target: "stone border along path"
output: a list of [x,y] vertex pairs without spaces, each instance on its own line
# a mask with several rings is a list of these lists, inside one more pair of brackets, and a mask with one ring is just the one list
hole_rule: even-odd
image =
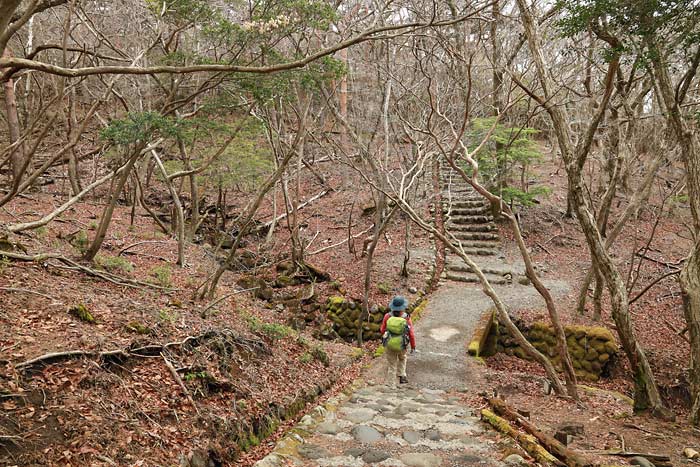
[[[445,281],[430,298],[421,319],[416,326],[417,353],[409,355],[407,372],[410,383],[393,390],[383,384],[387,364],[384,358],[376,359],[366,373],[369,382],[357,381],[339,395],[316,407],[278,442],[272,453],[256,463],[255,467],[307,466],[312,467],[359,467],[369,465],[392,467],[499,467],[504,466],[494,432],[487,430],[475,414],[476,410],[461,404],[455,395],[460,392],[481,390],[484,376],[478,361],[468,356],[467,347],[481,315],[491,311],[493,304],[477,284],[472,284],[467,271],[460,271],[455,257],[448,258],[448,275],[462,272],[460,282]],[[500,249],[500,241],[485,201],[463,183],[453,180],[453,172],[442,167],[440,180],[449,183],[443,194],[447,201],[447,225],[454,230],[479,235],[462,235],[461,242],[494,283],[494,289],[509,308],[544,307],[544,303],[533,287],[509,280],[522,266],[507,263]],[[547,281],[546,285],[555,297],[568,292],[568,284],[563,281]]]

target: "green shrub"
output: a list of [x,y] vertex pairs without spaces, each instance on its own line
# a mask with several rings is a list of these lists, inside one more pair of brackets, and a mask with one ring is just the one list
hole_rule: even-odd
[[89,239],[86,231],[80,230],[70,241],[71,245],[75,248],[82,253],[86,252],[89,246]]
[[291,327],[275,323],[265,323],[252,316],[247,316],[246,319],[248,323],[250,330],[255,333],[263,334],[274,340],[278,340],[293,334],[295,332]]
[[388,284],[384,283],[380,283],[378,284],[377,285],[377,289],[382,293],[387,295],[391,293],[391,288]]
[[157,266],[151,269],[150,273],[154,280],[153,282],[163,287],[168,288],[172,286],[171,277],[171,267],[168,265],[160,265],[162,266]]
[[134,265],[130,262],[122,257],[116,256],[102,255],[98,255],[95,260],[96,264],[101,267],[111,272],[115,272],[120,271],[124,273],[131,273],[134,269]]
[[196,379],[207,379],[209,375],[206,371],[201,371],[197,372],[190,372],[186,373],[183,379],[186,381],[192,381]]
[[312,349],[311,353],[314,358],[319,361],[325,366],[329,366],[330,362],[330,360],[327,354],[324,349],[320,346],[316,346]]
[[10,265],[10,259],[3,255],[0,255],[0,274],[2,274],[6,268]]
[[178,319],[179,315],[176,311],[172,311],[166,308],[163,308],[159,310],[159,319],[162,321],[167,322],[172,324],[173,323]]
[[309,341],[302,335],[298,335],[297,338],[296,343],[301,346],[307,348],[309,347]]
[[304,352],[299,358],[300,363],[307,364],[305,363],[310,363],[313,359],[314,358],[312,354],[308,352]]

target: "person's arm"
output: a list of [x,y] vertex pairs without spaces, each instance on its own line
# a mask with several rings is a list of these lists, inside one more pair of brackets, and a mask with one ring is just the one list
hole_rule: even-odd
[[380,334],[382,334],[383,335],[386,331],[386,324],[390,315],[388,314],[390,313],[386,313],[384,316],[383,321],[380,328]]
[[410,316],[407,320],[407,321],[409,328],[409,338],[412,351],[413,350],[415,350],[416,346],[413,326]]

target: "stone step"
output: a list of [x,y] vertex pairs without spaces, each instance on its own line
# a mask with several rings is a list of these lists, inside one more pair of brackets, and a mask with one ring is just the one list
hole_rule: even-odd
[[501,253],[497,249],[487,248],[470,248],[463,246],[464,251],[467,255],[480,256],[496,256]]
[[454,233],[457,232],[493,232],[497,231],[497,227],[492,223],[488,222],[482,223],[477,223],[455,224],[451,222],[446,223],[446,228]]
[[449,205],[453,208],[476,208],[485,206],[490,208],[490,203],[481,197],[480,199],[470,200],[454,200],[450,203],[443,201],[443,206],[447,206]]
[[465,186],[458,186],[447,184],[443,184],[442,187],[443,191],[448,192],[455,193],[459,193],[465,195],[465,196],[470,195],[481,197],[473,188]]
[[[452,272],[456,272],[473,273],[471,267],[462,261],[461,258],[455,258],[455,261],[446,263],[445,269]],[[485,266],[479,265],[479,267],[483,273],[495,275],[500,276],[512,276],[513,274],[510,268],[502,267],[504,268],[499,268],[491,266]]]
[[467,224],[488,223],[493,221],[493,217],[489,215],[451,215],[448,222],[455,224]]
[[[448,272],[444,275],[446,279],[459,282],[472,283],[480,283],[479,278],[475,274],[471,273],[460,273]],[[502,285],[508,284],[510,281],[506,277],[495,275],[489,274],[485,274],[485,276],[491,284]]]
[[462,215],[460,216],[483,215],[490,215],[490,209],[486,206],[481,207],[461,208],[452,207],[451,209],[443,208],[443,212],[447,213],[449,211],[451,216],[455,216]]
[[[458,239],[464,248],[483,248],[496,249],[500,248],[500,242],[497,240],[475,240],[469,239],[465,240],[461,239]],[[453,242],[456,244],[458,242]]]
[[453,235],[458,239],[464,242],[465,241],[492,241],[499,242],[500,238],[497,233],[487,232],[453,232]]

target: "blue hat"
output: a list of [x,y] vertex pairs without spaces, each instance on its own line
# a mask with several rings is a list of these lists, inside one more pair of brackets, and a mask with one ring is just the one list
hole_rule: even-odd
[[406,309],[408,307],[409,303],[403,296],[395,296],[389,305],[390,310],[393,311],[402,311]]

